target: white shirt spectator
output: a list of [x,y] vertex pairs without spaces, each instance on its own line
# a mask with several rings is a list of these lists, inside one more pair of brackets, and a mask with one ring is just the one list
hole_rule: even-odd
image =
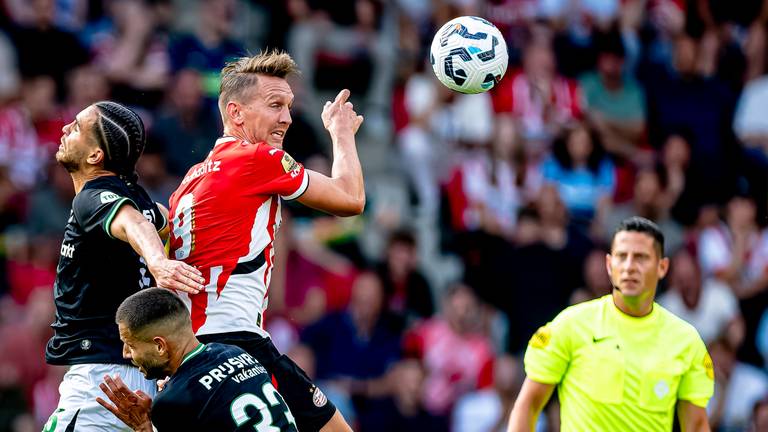
[[[738,362],[734,367],[725,393],[725,404],[720,425],[723,430],[747,430],[752,415],[754,404],[768,395],[768,378],[765,372],[753,366]],[[714,401],[717,397],[717,394],[724,390],[716,383]],[[710,403],[708,409],[713,409],[714,404]]]
[[671,288],[659,298],[659,302],[663,307],[692,325],[696,328],[706,345],[723,334],[727,326],[739,314],[738,303],[729,287],[723,283],[713,278],[708,278],[703,283],[700,299],[696,309],[688,309],[678,291]]
[[763,76],[748,83],[745,87],[738,103],[734,119],[734,129],[737,135],[742,139],[748,136],[761,135],[768,135],[768,118],[765,114],[768,110],[768,76]]
[[[699,256],[703,277],[709,277],[729,266],[732,261],[732,240],[729,229],[722,223],[720,226],[707,228],[701,234],[699,240]],[[747,283],[753,281],[765,272],[768,267],[768,231],[758,234],[749,239],[749,244],[744,271],[742,275],[743,282]]]

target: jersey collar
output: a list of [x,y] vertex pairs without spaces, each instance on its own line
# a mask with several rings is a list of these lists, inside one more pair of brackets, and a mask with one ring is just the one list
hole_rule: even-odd
[[204,343],[200,343],[197,347],[185,355],[180,365],[183,365],[184,363],[198,354],[203,351],[206,345]]

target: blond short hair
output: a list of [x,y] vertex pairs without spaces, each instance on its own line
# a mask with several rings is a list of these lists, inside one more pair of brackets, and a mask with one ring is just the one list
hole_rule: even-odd
[[263,51],[252,57],[242,57],[226,63],[221,72],[219,107],[224,116],[227,101],[234,100],[245,101],[252,95],[247,94],[257,82],[258,74],[281,78],[285,78],[289,75],[299,73],[298,67],[289,54],[283,51],[272,50],[268,52]]

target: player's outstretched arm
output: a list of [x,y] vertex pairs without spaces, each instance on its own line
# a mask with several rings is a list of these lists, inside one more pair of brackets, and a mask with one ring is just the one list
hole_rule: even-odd
[[124,203],[119,210],[108,228],[112,236],[129,243],[138,254],[144,258],[150,271],[155,278],[158,287],[178,290],[194,294],[198,293],[203,287],[204,278],[199,270],[185,263],[168,259],[165,255],[165,251],[159,236],[154,227],[143,215],[130,205]]
[[677,406],[677,412],[680,423],[681,429],[684,432],[710,432],[706,409],[684,400],[679,400]]
[[337,96],[333,102],[326,102],[322,114],[323,125],[328,131],[331,137],[333,145],[333,161],[331,178],[308,169],[309,181],[306,192],[297,200],[307,206],[339,216],[350,216],[362,213],[365,203],[365,195],[363,175],[356,148],[355,135],[364,118],[354,111],[352,103],[347,101],[351,93],[345,88]]
[[554,384],[543,384],[526,378],[510,415],[508,427],[508,432],[533,432],[540,413],[550,398],[555,388]]
[[112,377],[105,375],[103,383],[99,384],[99,387],[114,405],[112,405],[101,398],[97,396],[96,401],[135,431],[140,432],[153,432],[150,414],[151,410],[152,399],[140,390],[134,392],[126,386],[119,376]]

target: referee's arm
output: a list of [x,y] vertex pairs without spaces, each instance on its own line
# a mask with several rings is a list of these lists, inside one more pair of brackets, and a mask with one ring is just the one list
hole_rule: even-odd
[[508,432],[533,432],[536,424],[538,416],[550,398],[555,388],[555,384],[545,384],[526,378],[511,413],[508,426]]
[[677,412],[682,432],[710,432],[710,429],[705,408],[698,406],[691,402],[683,400],[679,400],[677,407]]

